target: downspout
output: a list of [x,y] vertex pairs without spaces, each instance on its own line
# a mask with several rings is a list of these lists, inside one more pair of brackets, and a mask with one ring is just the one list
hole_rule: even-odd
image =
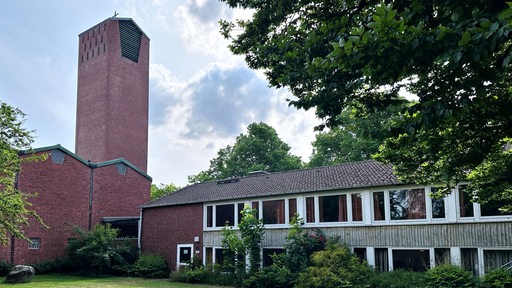
[[91,163],[90,159],[88,162],[89,168],[90,166],[89,185],[89,200],[88,227],[88,231],[90,232],[92,228],[92,219],[93,199],[93,193],[94,173],[93,173],[95,165]]
[[137,245],[140,252],[141,249],[141,244],[142,228],[143,212],[143,208],[141,207],[140,211],[140,215],[138,223],[138,234]]

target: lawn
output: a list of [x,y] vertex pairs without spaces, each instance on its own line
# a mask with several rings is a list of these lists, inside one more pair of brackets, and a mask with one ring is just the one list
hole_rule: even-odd
[[124,277],[100,277],[96,278],[88,277],[75,276],[55,274],[51,274],[47,275],[36,275],[32,282],[24,284],[9,284],[3,283],[5,278],[0,278],[0,287],[26,288],[41,287],[61,287],[59,288],[84,287],[118,288],[129,287],[151,287],[174,288],[218,288],[223,286],[199,285],[187,284],[183,283],[171,282],[167,279],[147,279]]

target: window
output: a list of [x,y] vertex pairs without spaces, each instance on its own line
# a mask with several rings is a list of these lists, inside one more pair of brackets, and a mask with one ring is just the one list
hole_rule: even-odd
[[512,261],[512,250],[484,250],[484,255],[485,271],[486,273],[492,270],[502,267],[510,267],[510,265]]
[[227,204],[225,205],[217,205],[215,210],[216,214],[216,227],[222,227],[226,225],[234,225],[234,204]]
[[252,202],[252,209],[256,210],[256,214],[259,215],[259,202],[255,201],[257,202]]
[[367,259],[367,249],[365,248],[354,248],[354,253],[358,258],[361,262],[362,262]]
[[470,195],[469,194],[465,192],[466,185],[463,185],[459,186],[459,205],[460,217],[474,217],[474,211],[473,204],[471,201]]
[[266,224],[284,224],[285,222],[285,204],[284,200],[273,200],[269,201],[264,201],[262,202],[263,214],[263,223]]
[[379,272],[384,272],[389,271],[389,267],[388,254],[387,248],[375,248],[375,270]]
[[213,206],[207,206],[207,214],[206,212],[207,216],[206,217],[207,227],[213,227]]
[[422,187],[421,189],[415,189],[393,190],[389,191],[390,209],[391,220],[398,220],[421,219],[426,219],[425,191]]
[[306,222],[309,223],[314,223],[315,221],[315,210],[314,201],[314,197],[306,197]]
[[347,222],[347,199],[346,195],[333,195],[331,196],[323,196],[319,197],[319,202],[320,222]]
[[510,212],[505,212],[498,210],[505,205],[510,204],[511,204],[510,201],[500,201],[492,200],[488,202],[480,205],[481,216],[497,216],[512,215],[512,213]]
[[288,214],[289,220],[289,222],[290,224],[293,218],[297,212],[297,200],[296,198],[292,198],[288,200],[289,208],[289,216]]
[[352,221],[363,221],[362,200],[362,195],[358,193],[354,194],[351,194],[352,205]]
[[281,248],[264,248],[263,251],[263,266],[266,267],[270,266],[273,264],[273,260],[272,257],[274,254],[276,255],[280,254],[285,253],[285,250]]
[[205,264],[206,266],[213,265],[213,248],[211,247],[206,247],[205,250]]
[[242,218],[242,212],[244,208],[244,204],[242,203],[238,203],[237,206],[237,223],[240,223]]
[[461,266],[466,270],[471,272],[475,275],[479,275],[478,262],[478,252],[476,248],[461,248]]
[[385,209],[384,196],[384,192],[374,192],[373,195],[374,220],[377,221],[385,220]]
[[393,258],[393,269],[396,270],[402,269],[406,270],[410,270],[416,272],[422,272],[428,270],[430,267],[430,259],[429,250],[392,250]]
[[450,249],[448,248],[434,248],[435,265],[438,266],[448,264],[452,263],[451,262],[451,258]]
[[41,238],[37,237],[33,237],[35,238],[29,238],[28,247],[30,249],[40,249],[41,245]]

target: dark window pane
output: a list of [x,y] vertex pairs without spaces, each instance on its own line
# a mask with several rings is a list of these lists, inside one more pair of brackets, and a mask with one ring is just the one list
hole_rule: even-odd
[[290,223],[297,212],[297,200],[294,198],[288,200],[289,202],[289,221]]
[[459,186],[459,199],[460,217],[472,217],[474,216],[473,203],[470,201],[471,199],[469,194],[465,192],[466,185],[463,185]]
[[384,196],[384,192],[374,192],[373,195],[374,216],[374,220],[378,221],[381,220],[385,220],[385,211]]
[[418,272],[422,272],[428,270],[430,267],[430,261],[429,250],[393,250],[393,269],[397,270],[401,269],[406,270]]
[[266,224],[284,224],[285,222],[285,205],[284,200],[274,200],[270,201],[264,201],[262,202],[263,214],[263,223]]
[[358,258],[362,263],[364,259],[365,261],[367,257],[367,255],[366,248],[354,248],[354,253]]
[[492,216],[511,215],[512,213],[510,212],[503,212],[498,209],[502,207],[505,205],[507,205],[511,203],[508,201],[500,201],[492,200],[488,202],[480,205],[481,209],[481,216]]
[[207,206],[207,227],[213,227],[213,207],[211,206]]
[[485,271],[486,273],[491,271],[492,270],[502,267],[510,267],[510,266],[512,262],[512,250],[484,250],[484,255]]
[[315,215],[314,202],[314,198],[312,197],[307,197],[306,200],[306,222],[309,223],[314,223],[315,221]]
[[421,189],[392,190],[389,192],[390,206],[390,214],[392,220],[424,219],[426,218],[425,191],[422,187]]
[[437,266],[451,263],[450,249],[448,248],[434,248],[435,260],[435,265]]
[[478,253],[476,248],[461,248],[461,259],[462,264],[461,266],[466,270],[471,272],[475,275],[479,275],[478,262]]
[[[444,198],[440,198],[442,199],[431,199],[432,209],[432,218],[444,218],[446,217],[445,208],[445,203]],[[437,188],[433,187],[431,187],[431,193],[435,193],[437,190]]]
[[319,197],[320,222],[342,222],[347,221],[347,204],[346,195],[335,195],[331,196],[323,196]]
[[270,266],[274,263],[273,262],[272,256],[275,254],[280,254],[285,253],[285,250],[280,248],[264,248],[263,251],[263,266],[266,267]]
[[237,219],[238,223],[240,223],[242,218],[242,214],[241,214],[244,208],[244,204],[242,203],[238,203],[237,208]]
[[228,204],[224,205],[217,205],[216,208],[216,227],[222,227],[226,225],[234,225],[234,204]]
[[180,247],[179,252],[179,263],[190,263],[192,251],[191,247]]
[[359,194],[353,194],[351,195],[352,205],[352,221],[363,221],[362,201],[362,197],[361,194],[357,193]]
[[388,253],[387,248],[375,248],[375,268],[377,272],[385,272],[389,271]]

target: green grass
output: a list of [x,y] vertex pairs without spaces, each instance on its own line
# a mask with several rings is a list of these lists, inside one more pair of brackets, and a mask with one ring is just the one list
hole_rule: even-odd
[[36,275],[32,281],[32,282],[24,284],[9,284],[3,283],[5,278],[0,278],[0,287],[24,288],[45,287],[69,288],[82,287],[120,288],[127,287],[151,287],[174,288],[210,288],[221,287],[223,286],[200,285],[196,285],[183,283],[171,282],[167,279],[146,279],[126,277],[86,277],[55,274],[50,274],[46,275]]

